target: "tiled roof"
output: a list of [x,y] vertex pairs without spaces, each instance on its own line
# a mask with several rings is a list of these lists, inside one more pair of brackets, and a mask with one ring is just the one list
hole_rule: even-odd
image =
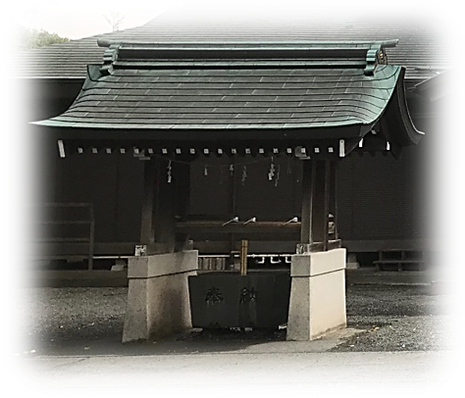
[[[121,130],[215,130],[219,139],[223,130],[261,130],[320,129],[327,138],[362,137],[379,121],[397,89],[403,91],[403,70],[401,66],[383,64],[383,44],[358,43],[326,44],[315,43],[311,45],[293,46],[236,46],[233,50],[227,46],[173,46],[123,45],[110,50],[106,55],[107,63],[102,67],[91,67],[81,92],[73,105],[62,115],[37,123],[44,126]],[[337,136],[328,128],[351,127]]]
[[396,86],[400,67],[386,65],[379,68],[374,77],[365,76],[362,69],[337,69],[285,68],[281,66],[250,68],[236,68],[231,61],[229,68],[193,68],[116,69],[110,76],[103,76],[93,83],[89,80],[78,98],[71,108],[63,114],[50,120],[47,124],[79,127],[171,129],[176,128],[245,128],[308,127],[320,127],[338,124],[362,124],[371,123],[379,117]]
[[448,71],[432,77],[421,82],[415,85],[413,91],[418,95],[424,98],[426,98],[431,102],[438,100],[447,96],[450,92],[451,87],[453,87],[453,81],[457,79],[457,76],[454,76],[457,70],[453,69]]
[[406,66],[406,78],[419,80],[434,76],[437,72],[449,68],[449,57],[446,53],[440,36],[429,27],[416,25],[412,23],[405,24],[382,20],[354,20],[345,22],[337,21],[316,22],[311,16],[304,13],[298,15],[260,18],[244,17],[234,19],[225,14],[208,15],[204,18],[190,11],[182,12],[174,10],[155,18],[152,22],[140,27],[78,40],[20,53],[16,74],[21,77],[56,78],[64,77],[73,78],[85,78],[87,64],[100,64],[105,49],[98,46],[97,41],[102,45],[121,42],[170,43],[198,43],[202,42],[219,43],[261,43],[265,42],[288,43],[315,41],[369,41],[399,39],[398,46],[387,51],[390,63]]

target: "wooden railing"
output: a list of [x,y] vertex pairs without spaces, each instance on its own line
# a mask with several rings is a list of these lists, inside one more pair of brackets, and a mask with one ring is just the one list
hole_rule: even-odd
[[[53,237],[45,236],[43,232],[37,236],[16,236],[13,243],[20,249],[15,255],[17,259],[26,260],[30,260],[69,259],[81,259],[87,257],[88,261],[88,269],[91,270],[93,266],[94,254],[94,240],[95,230],[94,209],[92,203],[18,203],[14,206],[18,209],[24,208],[47,209],[70,208],[88,208],[88,218],[84,220],[80,219],[68,220],[58,220],[54,217],[36,220],[18,218],[20,219],[15,222],[18,227],[24,225],[32,226],[73,225],[89,225],[88,236],[67,236],[69,237],[57,236]],[[30,254],[21,254],[21,245],[24,244],[48,244],[79,243],[88,243],[88,252],[87,256],[78,254]]]

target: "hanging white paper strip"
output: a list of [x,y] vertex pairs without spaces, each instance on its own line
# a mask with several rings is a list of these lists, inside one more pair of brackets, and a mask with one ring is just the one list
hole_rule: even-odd
[[61,158],[65,158],[66,155],[65,152],[64,144],[62,140],[58,140],[57,145],[58,143],[59,154]]
[[172,182],[172,168],[171,164],[172,162],[170,159],[168,164],[167,171],[167,182],[170,183]]
[[340,139],[339,142],[339,157],[345,157],[345,141],[344,139]]
[[280,176],[280,170],[281,166],[279,165],[278,164],[277,171],[275,181],[275,187],[277,187],[279,182]]
[[268,178],[270,182],[273,178],[275,174],[275,170],[274,159],[275,158],[271,157],[271,161],[270,168],[268,174]]

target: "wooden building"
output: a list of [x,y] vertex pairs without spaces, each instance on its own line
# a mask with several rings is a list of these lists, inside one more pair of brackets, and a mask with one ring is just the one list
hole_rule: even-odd
[[[149,164],[158,163],[150,172],[159,174],[159,180],[171,185],[183,199],[172,210],[178,222],[174,227],[180,237],[188,235],[201,255],[226,255],[237,249],[239,239],[250,239],[250,254],[293,254],[300,238],[303,168],[302,158],[338,159],[337,208],[333,207],[338,234],[349,253],[373,253],[382,248],[420,248],[427,237],[425,214],[423,161],[428,149],[428,133],[434,134],[432,102],[417,94],[418,85],[449,68],[439,38],[425,27],[356,21],[319,24],[303,14],[290,20],[268,17],[263,20],[236,20],[218,15],[204,19],[194,14],[171,11],[140,27],[33,50],[22,54],[18,76],[28,82],[28,122],[37,122],[29,130],[39,138],[46,172],[42,177],[43,201],[64,204],[91,204],[94,231],[79,221],[86,218],[74,208],[77,223],[57,229],[59,239],[70,238],[52,249],[53,258],[86,258],[89,244],[77,240],[91,238],[95,257],[133,255],[135,245],[153,243],[150,221],[145,221],[140,210],[147,206],[147,191],[144,187],[144,169]],[[335,124],[348,126],[342,145],[334,134],[308,137],[309,125],[330,131]],[[376,70],[381,78],[366,85],[363,78]],[[403,145],[417,142],[417,129],[426,135],[414,148]],[[360,80],[342,72],[357,67]],[[306,75],[305,69],[324,70],[318,77]],[[395,113],[402,109],[404,121],[397,124]],[[396,112],[386,105],[394,97]],[[160,158],[160,162],[146,162],[149,157]],[[390,64],[404,67],[395,70]],[[236,216],[242,226],[234,224]]]

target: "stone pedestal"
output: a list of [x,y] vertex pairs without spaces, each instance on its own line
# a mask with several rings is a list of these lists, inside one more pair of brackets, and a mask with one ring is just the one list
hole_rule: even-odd
[[345,273],[346,249],[340,248],[328,251],[294,255],[291,264],[291,290],[288,323],[287,328],[287,340],[293,340],[306,341],[314,339],[328,332],[339,328],[346,327]]
[[347,258],[346,268],[350,270],[351,269],[358,269],[360,268],[360,264],[358,263],[356,254],[354,253],[348,253]]
[[127,267],[127,259],[116,259],[114,265],[112,265],[111,270],[112,271],[124,271]]
[[146,256],[132,257],[128,259],[128,276],[129,282],[127,308],[122,341],[127,342],[147,339],[151,337],[159,337],[182,331],[191,327],[191,315],[188,284],[188,277],[197,274],[198,262],[198,251],[193,250],[189,251]]

